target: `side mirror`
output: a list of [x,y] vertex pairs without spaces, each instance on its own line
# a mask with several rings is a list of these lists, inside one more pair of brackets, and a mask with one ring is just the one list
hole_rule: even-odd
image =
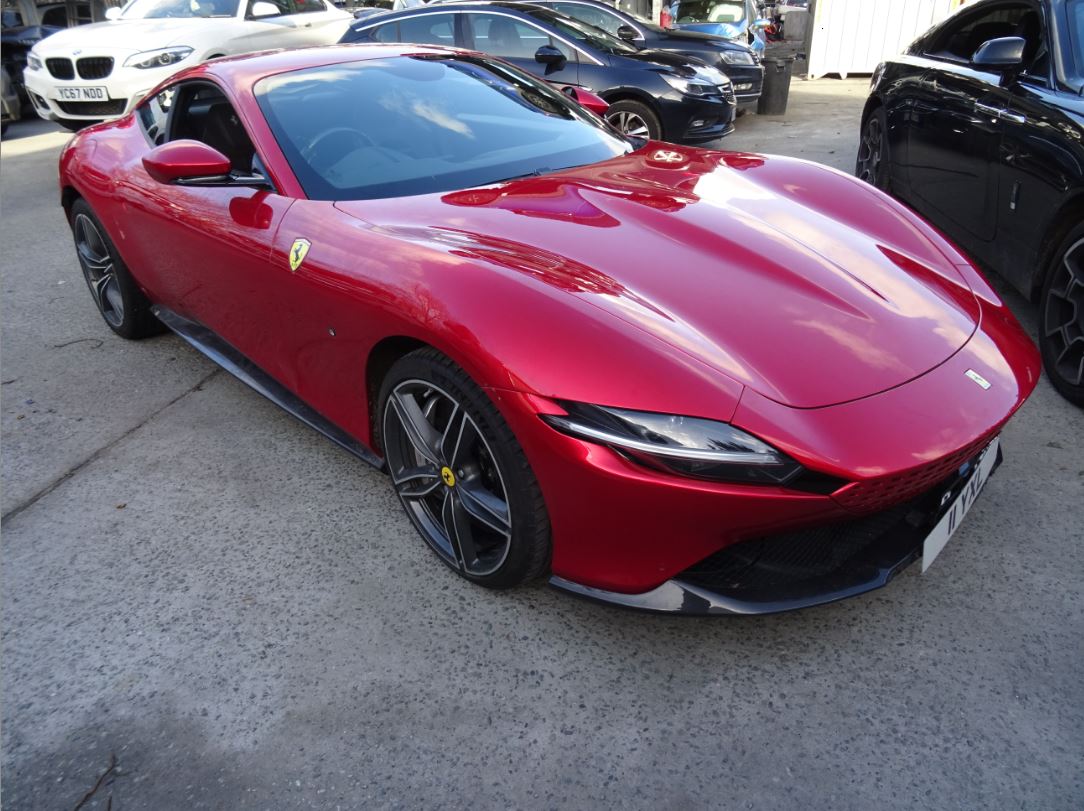
[[122,10],[118,7],[108,7],[104,13],[104,18],[108,21],[113,21],[118,20],[121,16]]
[[283,15],[282,10],[276,5],[266,0],[258,0],[251,5],[249,16],[251,18],[258,18]]
[[629,42],[634,42],[637,38],[638,35],[636,30],[632,27],[626,24],[621,24],[617,30],[617,36],[622,40]]
[[971,58],[971,65],[975,67],[1003,71],[1018,67],[1023,64],[1023,57],[1026,43],[1023,37],[1004,37],[989,40],[983,43],[975,52]]
[[142,160],[144,167],[153,180],[165,184],[173,184],[189,186],[221,186],[259,188],[269,188],[270,184],[264,176],[257,174],[239,176],[232,174],[230,160],[219,151],[199,141],[183,139],[166,143],[151,150]]
[[601,117],[605,115],[609,105],[604,99],[584,89],[571,86],[565,86],[561,88],[563,92],[582,106],[593,113]]
[[561,69],[567,61],[565,55],[553,45],[544,45],[539,47],[535,54],[535,61],[557,70]]

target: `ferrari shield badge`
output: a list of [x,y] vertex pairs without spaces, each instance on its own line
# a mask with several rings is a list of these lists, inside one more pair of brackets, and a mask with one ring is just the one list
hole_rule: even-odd
[[291,271],[296,271],[303,262],[312,244],[307,239],[299,238],[294,241],[291,247],[289,257],[289,262]]

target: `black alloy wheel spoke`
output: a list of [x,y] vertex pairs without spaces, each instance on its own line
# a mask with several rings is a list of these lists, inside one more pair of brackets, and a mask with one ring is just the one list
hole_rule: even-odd
[[457,403],[446,424],[440,442],[440,454],[449,466],[455,469],[458,464],[457,455],[464,433],[470,421],[463,410]]
[[463,508],[462,501],[450,487],[446,492],[442,508],[442,522],[446,533],[455,551],[457,562],[462,570],[470,572],[477,564],[478,558],[474,540],[474,534],[468,514]]
[[467,480],[459,488],[459,499],[465,512],[477,521],[487,526],[495,532],[507,537],[511,536],[511,526],[507,503],[502,500],[477,484],[477,480],[472,481]]
[[440,436],[429,422],[414,396],[409,394],[401,394],[397,391],[392,395],[391,403],[410,443],[418,454],[424,459],[439,468],[441,467],[440,456],[438,448]]
[[123,322],[124,305],[123,298],[117,278],[115,264],[109,249],[96,225],[85,215],[79,214],[76,219],[75,228],[77,252],[89,287],[96,304],[108,323],[116,326]]
[[443,484],[440,474],[434,465],[428,463],[421,466],[409,468],[402,468],[391,473],[392,480],[403,497],[409,499],[417,499],[426,497],[437,491]]
[[1053,363],[1062,378],[1071,385],[1078,386],[1084,384],[1084,240],[1080,240],[1067,250],[1061,266],[1055,271],[1056,275],[1046,303],[1046,337],[1053,339],[1056,355]]

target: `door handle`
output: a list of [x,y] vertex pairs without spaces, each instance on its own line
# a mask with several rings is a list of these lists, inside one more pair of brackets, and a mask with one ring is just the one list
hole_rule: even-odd
[[1011,112],[1007,110],[1002,110],[1000,114],[1000,118],[1018,124],[1023,124],[1027,122],[1027,117],[1022,114]]
[[974,102],[974,109],[979,113],[991,116],[993,118],[1004,120],[1018,124],[1023,124],[1027,122],[1027,118],[1025,115],[1013,112],[1005,108],[1000,108],[978,102]]
[[978,102],[974,102],[974,107],[975,111],[995,118],[999,118],[1002,111],[1002,109]]

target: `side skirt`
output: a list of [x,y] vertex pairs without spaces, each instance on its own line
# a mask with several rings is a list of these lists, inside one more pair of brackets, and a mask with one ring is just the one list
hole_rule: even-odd
[[358,458],[378,469],[384,469],[383,461],[355,438],[323,417],[298,397],[276,381],[268,374],[211,330],[195,322],[189,320],[163,307],[156,306],[151,309],[159,320],[193,347],[240,380],[303,422]]

